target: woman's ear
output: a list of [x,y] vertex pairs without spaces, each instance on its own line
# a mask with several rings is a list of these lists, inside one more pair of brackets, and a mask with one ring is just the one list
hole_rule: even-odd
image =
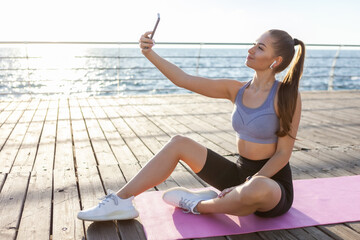
[[282,63],[283,59],[281,56],[279,56],[275,58],[276,63],[273,65],[273,69],[274,68],[278,66]]

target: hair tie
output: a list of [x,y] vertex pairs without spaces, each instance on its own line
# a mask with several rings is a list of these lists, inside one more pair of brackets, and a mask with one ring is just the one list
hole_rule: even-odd
[[300,43],[298,39],[294,38],[293,41],[294,39],[294,46],[301,44]]

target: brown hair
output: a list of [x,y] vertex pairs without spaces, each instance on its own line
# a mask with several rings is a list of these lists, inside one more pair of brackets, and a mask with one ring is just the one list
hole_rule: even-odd
[[303,70],[305,55],[305,46],[303,42],[297,39],[293,39],[287,32],[280,30],[269,30],[270,35],[273,39],[272,44],[276,55],[282,57],[282,62],[274,69],[277,74],[287,68],[293,59],[295,54],[295,50],[294,46],[299,44],[299,49],[293,62],[285,76],[279,89],[278,96],[278,108],[280,119],[280,129],[276,133],[277,136],[282,137],[288,135],[293,138],[295,138],[288,133],[291,129],[291,125],[296,106],[298,93],[299,83]]

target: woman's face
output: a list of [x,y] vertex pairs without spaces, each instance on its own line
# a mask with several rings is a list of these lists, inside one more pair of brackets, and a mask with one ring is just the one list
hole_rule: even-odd
[[275,57],[274,50],[272,47],[270,34],[267,32],[260,36],[260,38],[254,44],[254,46],[249,49],[245,64],[256,71],[261,71],[268,70],[270,69],[270,65],[275,61]]

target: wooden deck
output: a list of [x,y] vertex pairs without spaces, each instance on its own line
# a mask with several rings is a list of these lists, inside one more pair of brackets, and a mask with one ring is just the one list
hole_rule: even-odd
[[[232,160],[236,152],[235,137],[230,121],[232,106],[228,101],[208,98],[197,95],[167,95],[163,96],[78,98],[56,99],[0,100],[0,239],[132,239],[146,239],[139,220],[94,223],[77,220],[76,215],[80,209],[89,207],[98,203],[98,198],[104,196],[106,188],[116,190],[126,183],[173,135],[180,134],[190,137]],[[295,179],[301,179],[356,175],[360,174],[360,91],[346,91],[344,92],[304,92],[302,118],[297,141],[290,161]],[[262,232],[242,235],[210,238],[214,240],[238,239],[360,239],[360,222],[286,230]],[[193,188],[204,186],[202,182],[180,163],[169,179],[155,189],[162,190],[178,185]]]

